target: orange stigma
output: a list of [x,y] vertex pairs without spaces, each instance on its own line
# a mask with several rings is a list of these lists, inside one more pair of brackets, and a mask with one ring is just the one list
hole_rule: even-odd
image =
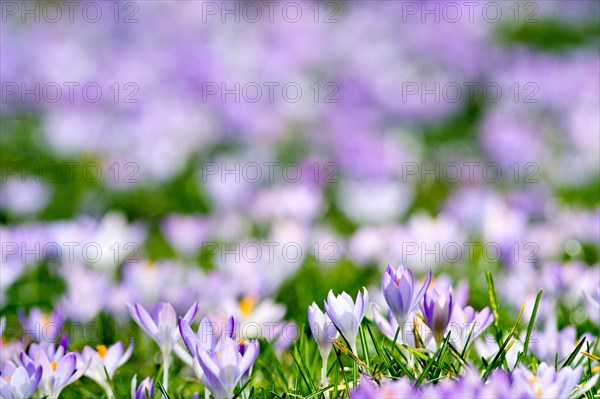
[[50,365],[52,369],[52,371],[56,371],[57,366],[57,362],[55,361],[54,361],[50,363]]
[[540,398],[542,393],[542,388],[539,377],[532,377],[528,379],[528,380],[533,389],[534,393],[537,398]]
[[104,345],[98,345],[97,344],[96,349],[100,357],[103,358],[106,356],[107,352],[107,347]]
[[239,303],[241,313],[245,316],[249,316],[252,312],[256,306],[258,302],[256,296],[252,295],[247,295],[242,298]]

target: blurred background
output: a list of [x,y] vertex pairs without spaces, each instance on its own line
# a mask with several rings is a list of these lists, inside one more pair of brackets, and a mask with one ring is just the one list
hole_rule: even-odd
[[488,304],[484,271],[493,270],[505,311],[515,313],[524,301],[530,307],[539,288],[545,289],[540,321],[556,308],[561,326],[587,323],[580,297],[600,285],[599,253],[600,229],[600,110],[599,5],[597,1],[455,2],[420,1],[292,2],[174,1],[2,2],[0,71],[2,83],[0,215],[2,314],[15,321],[18,309],[59,309],[71,323],[100,323],[99,341],[129,334],[105,326],[127,319],[126,301],[152,306],[165,299],[180,312],[199,300],[201,313],[220,319],[232,313],[246,322],[306,321],[306,308],[313,300],[320,302],[329,289],[354,293],[362,286],[376,286],[387,264],[406,264],[421,277],[430,267],[441,280],[449,278],[471,292],[471,302],[478,307]]

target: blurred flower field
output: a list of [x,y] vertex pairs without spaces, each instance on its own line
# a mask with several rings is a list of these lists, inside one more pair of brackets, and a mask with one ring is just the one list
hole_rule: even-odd
[[1,142],[0,220],[1,398],[365,398],[600,398],[600,52],[600,2],[583,0],[491,1],[160,1],[3,1],[0,6]]

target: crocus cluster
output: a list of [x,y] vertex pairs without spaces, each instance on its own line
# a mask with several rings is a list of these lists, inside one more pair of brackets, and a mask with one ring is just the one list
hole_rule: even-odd
[[483,381],[476,369],[469,369],[459,379],[446,379],[435,385],[428,385],[424,387],[418,387],[405,378],[396,381],[388,380],[378,385],[375,381],[363,378],[358,387],[352,391],[351,398],[372,399],[384,397],[405,398],[459,399],[464,398],[520,398],[524,399],[547,398],[561,398],[565,399],[579,396],[590,390],[597,381],[597,376],[583,386],[578,385],[583,369],[569,367],[556,371],[554,367],[543,363],[538,366],[537,374],[523,368],[519,368],[511,375],[503,371],[495,371],[488,377],[487,381]]
[[88,369],[91,359],[85,361],[81,359],[81,355],[75,352],[66,352],[66,345],[44,344],[38,344],[32,343],[27,352],[21,352],[20,359],[21,363],[29,370],[38,367],[42,367],[42,375],[39,383],[38,390],[42,396],[46,396],[53,399],[58,397],[64,388],[81,378]]

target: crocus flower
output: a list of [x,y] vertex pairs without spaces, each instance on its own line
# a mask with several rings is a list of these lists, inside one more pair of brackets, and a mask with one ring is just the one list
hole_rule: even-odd
[[581,378],[583,369],[581,366],[576,368],[565,367],[556,372],[554,367],[542,362],[538,367],[536,375],[522,365],[516,368],[513,373],[513,389],[516,395],[514,396],[519,396],[554,399],[568,398],[572,396],[573,391],[577,388],[578,396],[583,394],[587,390],[592,387],[598,377],[596,376],[582,387],[577,387]]
[[[464,374],[457,379],[452,378],[444,379],[435,384],[427,384],[421,389],[421,398],[443,398],[448,399],[471,398],[516,398],[511,389],[511,382],[509,374],[500,369],[493,371],[485,381],[481,379],[480,374],[476,368],[467,366]],[[522,396],[518,398],[524,399]]]
[[341,334],[347,341],[350,346],[353,353],[357,355],[356,344],[356,340],[360,324],[364,317],[366,308],[369,298],[367,290],[363,286],[363,292],[359,292],[356,299],[356,304],[346,292],[344,292],[336,297],[330,289],[327,299],[324,303],[324,307],[328,316]]
[[[300,334],[297,324],[293,322],[280,322],[273,327],[270,341],[272,344],[275,354],[281,359],[284,353],[291,345]],[[333,325],[332,323],[332,328],[336,328]]]
[[154,380],[148,377],[143,380],[138,386],[137,383],[137,375],[134,375],[131,385],[131,399],[150,399],[154,394]]
[[[168,390],[168,376],[170,361],[170,355],[179,338],[179,333],[177,317],[174,309],[169,303],[161,302],[156,307],[152,317],[143,306],[139,304],[134,305],[128,304],[129,311],[135,322],[151,337],[152,337],[159,346],[163,357],[163,386]],[[198,304],[194,303],[182,318],[190,325],[194,319],[198,310]]]
[[[198,346],[202,347],[204,351],[214,352],[217,342],[215,327],[215,324],[209,318],[205,317],[201,321],[196,334],[194,334],[188,322],[184,319],[180,317],[179,320],[179,330],[185,345],[192,358],[190,364],[194,369],[199,379],[203,372],[196,355]],[[223,336],[234,339],[235,333],[235,321],[233,317],[230,317],[227,322]]]
[[5,399],[27,399],[34,393],[41,379],[43,370],[41,366],[34,366],[31,362],[26,366],[21,366],[17,367],[12,361],[7,361],[2,365],[2,369],[0,375],[0,398]]
[[422,309],[425,320],[428,326],[433,332],[435,341],[439,345],[443,342],[445,333],[449,323],[452,312],[453,305],[452,302],[452,295],[449,291],[444,294],[439,294],[434,288],[430,294],[425,293],[422,304]]
[[[191,355],[194,357],[196,356],[196,348],[198,344],[205,350],[210,352],[214,351],[218,340],[216,336],[215,325],[209,318],[204,317],[201,321],[196,334],[194,334],[188,321],[184,318],[179,317],[179,330],[185,345]],[[233,339],[235,338],[235,319],[230,317],[225,325],[224,332],[222,339],[226,337]]]
[[384,380],[380,386],[374,381],[362,375],[359,382],[358,387],[353,389],[350,396],[351,398],[362,399],[396,398],[420,398],[421,396],[417,388],[405,377],[399,379],[394,381]]
[[245,341],[241,344],[226,336],[225,339],[219,341],[215,348],[215,351],[207,351],[201,345],[197,345],[196,349],[198,361],[198,365],[202,372],[195,369],[197,376],[207,389],[217,398],[232,398],[236,386],[251,368],[258,355],[259,349],[259,343],[255,340]]
[[551,314],[546,320],[543,332],[537,331],[532,337],[530,344],[531,351],[542,361],[550,363],[554,363],[556,358],[560,363],[567,358],[572,352],[578,341],[576,331],[573,326],[568,326],[560,331],[557,328],[557,323],[555,315]]
[[71,352],[65,353],[65,346],[56,346],[53,344],[32,344],[27,353],[21,352],[20,360],[26,368],[42,366],[42,376],[38,388],[41,395],[53,399],[57,398],[65,387],[79,379],[89,367],[89,362],[78,361],[78,354]]
[[314,338],[317,343],[322,360],[322,373],[321,378],[323,387],[327,385],[327,362],[329,354],[332,348],[331,338],[337,338],[338,334],[337,330],[328,315],[321,311],[317,304],[314,302],[308,307],[308,319],[311,331]]
[[589,293],[585,292],[584,291],[584,295],[586,306],[590,320],[597,325],[600,325],[600,284],[595,290]]
[[61,334],[63,323],[63,317],[60,311],[56,310],[49,314],[45,313],[37,308],[32,308],[27,316],[23,311],[19,311],[19,317],[24,331],[36,342],[54,342]]
[[414,279],[411,270],[401,265],[395,270],[389,264],[382,279],[382,290],[385,299],[400,328],[400,337],[403,344],[405,341],[405,335],[406,323],[410,315],[417,307],[430,285],[432,272],[430,270],[424,282],[418,292],[415,295],[414,286]]
[[[414,348],[418,347],[415,330],[419,332],[422,341],[426,348],[433,350],[435,350],[435,343],[430,334],[422,334],[422,320],[413,313],[406,322],[410,329],[406,331],[405,340],[406,344]],[[373,320],[383,334],[391,340],[398,337],[395,336],[399,326],[395,318],[389,309],[388,310],[387,317],[384,316],[376,303],[372,303],[372,310]]]
[[97,345],[95,350],[88,346],[84,347],[82,352],[81,361],[85,363],[89,361],[89,366],[84,375],[92,379],[100,385],[106,392],[109,398],[114,396],[111,388],[108,379],[112,379],[116,369],[126,363],[131,355],[133,350],[133,343],[125,350],[122,342],[118,342],[107,348],[105,345]]
[[479,312],[476,312],[472,307],[467,306],[463,309],[455,303],[451,314],[451,327],[457,329],[457,333],[455,337],[451,336],[452,342],[462,353],[480,334],[492,324],[493,320],[493,316],[490,311],[489,307],[486,307]]
[[0,321],[0,364],[4,364],[5,361],[9,360],[13,360],[18,361],[19,354],[25,347],[25,343],[19,340],[18,341],[14,340],[10,341],[4,336],[4,332],[6,327],[6,318],[1,316]]

